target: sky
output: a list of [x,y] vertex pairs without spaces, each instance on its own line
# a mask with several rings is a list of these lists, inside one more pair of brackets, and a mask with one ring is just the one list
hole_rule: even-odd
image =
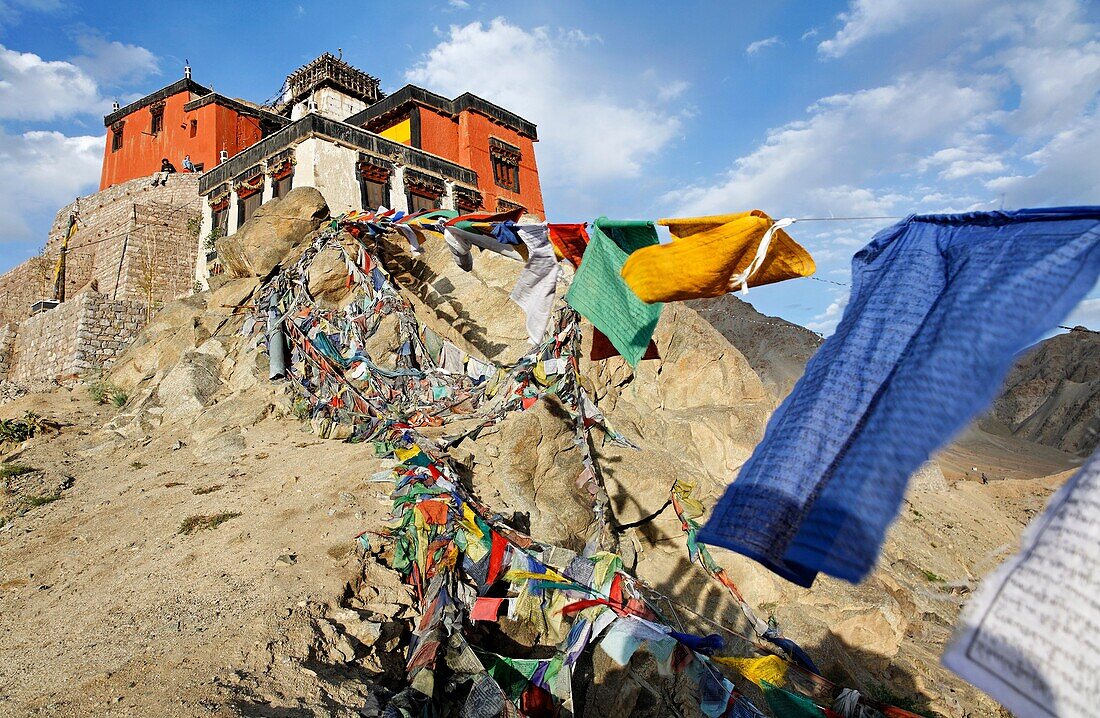
[[[395,3],[331,2],[106,3],[65,0],[0,0],[0,272],[39,252],[57,208],[97,189],[105,132],[102,120],[114,99],[124,104],[181,78],[186,58],[196,80],[225,94],[263,103],[277,92],[285,75],[327,50],[378,77],[388,92],[412,82],[450,97],[470,90],[538,124],[536,152],[549,220],[566,222],[608,217],[640,219],[763,210],[774,217],[896,217],[920,213],[1100,203],[1100,3],[1083,0],[885,0],[611,3],[438,0]],[[796,280],[750,290],[747,299],[759,309],[829,334],[847,302],[851,256],[892,220],[798,222],[787,231],[818,260],[818,280]],[[1100,330],[1100,288],[1095,288],[1064,322]]]

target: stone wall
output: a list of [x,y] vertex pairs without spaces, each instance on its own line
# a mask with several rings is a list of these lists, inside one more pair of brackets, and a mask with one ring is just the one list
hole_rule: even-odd
[[10,324],[0,327],[0,380],[7,378],[9,373],[11,356],[13,346],[16,333],[16,327]]
[[192,288],[201,200],[197,191],[199,174],[178,173],[171,176],[165,186],[152,187],[150,178],[139,178],[77,200],[58,211],[41,257],[30,260],[0,276],[0,324],[25,319],[34,301],[52,297],[52,279],[61,240],[67,230],[70,213],[76,211],[80,218],[77,231],[71,240],[66,265],[66,298],[71,299],[94,283],[98,291],[116,299],[139,299],[157,305],[189,293]]
[[77,372],[75,364],[78,326],[84,303],[78,298],[61,304],[55,308],[28,318],[20,323],[12,352],[9,378],[13,381],[26,385],[42,383],[57,379],[74,377]]
[[55,308],[29,318],[20,323],[10,356],[8,377],[17,383],[31,385],[54,381],[69,383],[92,369],[109,366],[132,341],[146,321],[146,308],[141,302],[133,300],[113,300],[95,291],[86,291]]

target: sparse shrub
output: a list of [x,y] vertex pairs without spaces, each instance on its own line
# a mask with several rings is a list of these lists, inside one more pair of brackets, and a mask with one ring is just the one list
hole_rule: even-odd
[[297,419],[301,421],[308,421],[311,417],[311,409],[309,403],[303,399],[295,399],[291,408],[292,415]]
[[36,471],[34,467],[16,463],[4,463],[0,465],[0,478],[4,479],[8,479],[12,478]]
[[105,404],[109,401],[115,406],[121,408],[128,399],[128,394],[105,378],[101,367],[97,367],[90,373],[86,383],[90,398],[98,404]]
[[21,442],[33,437],[41,427],[40,417],[35,413],[28,411],[21,419],[8,419],[0,420],[0,441]]
[[222,512],[214,515],[197,515],[189,517],[182,522],[177,532],[179,535],[190,535],[197,531],[215,529],[223,523],[234,518],[241,516],[240,512]]
[[205,237],[203,247],[208,252],[216,250],[216,243],[218,239],[226,236],[224,231],[220,227],[216,227]]
[[40,496],[26,496],[21,499],[24,504],[29,507],[36,507],[48,504],[61,499],[61,493],[56,491],[54,493]]
[[136,460],[130,463],[131,468],[135,470],[139,470],[146,467],[148,464]]
[[223,485],[216,484],[205,487],[198,487],[194,489],[192,493],[195,495],[203,495],[215,492],[216,491],[223,487]]

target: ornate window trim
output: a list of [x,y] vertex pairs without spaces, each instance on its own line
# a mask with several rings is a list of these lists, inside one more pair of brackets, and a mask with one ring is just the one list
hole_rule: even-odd
[[151,104],[148,109],[150,114],[150,134],[156,135],[163,132],[163,128],[165,104],[164,99]]
[[404,183],[406,191],[426,198],[436,200],[443,196],[445,189],[444,179],[406,168],[404,176]]
[[523,205],[498,197],[494,211],[497,212],[508,211],[518,209],[525,210],[527,209]]
[[483,207],[484,199],[482,193],[475,189],[458,185],[454,185],[454,197],[455,209],[465,213],[474,212]]
[[381,183],[388,183],[393,171],[393,166],[391,162],[382,158],[360,153],[360,158],[357,164],[357,169],[361,178],[365,180]]
[[214,211],[217,211],[215,207],[223,202],[228,203],[230,195],[230,188],[228,183],[224,183],[211,192],[207,199],[208,203]]
[[490,155],[495,160],[518,168],[522,158],[522,152],[520,148],[495,137],[489,137],[489,143]]
[[257,167],[239,176],[233,183],[233,189],[237,194],[239,200],[249,197],[263,190],[264,184],[264,175],[260,168]]

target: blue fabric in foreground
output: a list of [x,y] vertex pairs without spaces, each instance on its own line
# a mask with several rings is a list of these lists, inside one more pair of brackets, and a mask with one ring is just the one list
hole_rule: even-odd
[[698,540],[742,553],[801,586],[810,586],[819,571],[856,583],[873,568],[888,526],[897,515],[910,474],[993,400],[1017,352],[1056,326],[1089,291],[1100,275],[1100,207],[1068,207],[949,215],[912,216],[878,234],[853,257],[851,298],[835,333],[819,348],[797,385],[770,420],[763,439],[698,535]]

